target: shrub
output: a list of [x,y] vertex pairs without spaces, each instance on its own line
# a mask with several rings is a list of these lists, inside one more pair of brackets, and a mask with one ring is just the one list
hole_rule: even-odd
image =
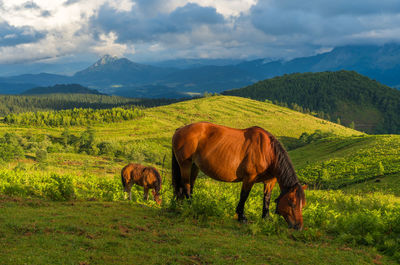
[[38,149],[36,152],[36,161],[40,163],[48,161],[47,160],[47,152],[46,150]]

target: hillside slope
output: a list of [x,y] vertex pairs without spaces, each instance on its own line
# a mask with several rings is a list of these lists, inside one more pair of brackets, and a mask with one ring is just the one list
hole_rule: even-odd
[[[301,135],[306,132],[310,134],[317,130],[341,136],[363,135],[359,132],[321,119],[272,104],[238,97],[226,96],[212,96],[214,97],[201,98],[143,110],[144,115],[137,119],[113,123],[99,123],[91,125],[95,132],[96,143],[105,142],[115,147],[115,153],[129,153],[130,159],[138,159],[143,162],[155,164],[161,164],[164,156],[170,159],[171,138],[177,128],[193,122],[206,121],[237,128],[245,128],[253,126],[258,126],[267,130],[276,136],[288,147],[296,143]],[[59,138],[65,129],[61,127],[46,128],[40,127],[33,128],[19,125],[12,125],[0,124],[0,135],[11,130],[21,135],[29,133],[44,134],[54,138]],[[78,136],[87,128],[74,126],[69,128],[70,133]],[[82,158],[77,157],[77,166],[81,163]],[[59,168],[65,168],[65,164],[60,161]]]
[[357,129],[372,133],[396,133],[400,132],[400,92],[399,90],[388,87],[355,72],[347,71],[340,71],[336,72],[326,72],[316,73],[294,74],[286,75],[265,80],[243,88],[224,92],[223,94],[246,97],[259,100],[263,100],[267,99],[290,104],[294,103],[312,111],[324,111],[327,119],[335,120],[339,117],[344,125],[348,125],[354,121],[356,130]]
[[168,105],[143,110],[145,114],[143,118],[137,120],[114,124],[101,125],[97,128],[99,137],[106,138],[112,135],[112,138],[116,140],[146,139],[163,138],[171,139],[173,133],[175,129],[190,123],[202,121],[206,121],[236,128],[245,128],[253,126],[259,126],[267,130],[285,142],[292,139],[297,139],[304,132],[311,133],[318,129],[338,135],[343,136],[360,135],[363,133],[321,119],[269,103],[252,100],[238,97],[226,96],[215,96],[185,101]]
[[[338,190],[306,190],[307,204],[303,212],[305,228],[302,232],[289,230],[283,218],[271,212],[271,219],[261,220],[263,184],[254,186],[246,204],[246,213],[249,218],[249,224],[239,224],[234,217],[235,208],[239,199],[241,183],[223,183],[199,175],[190,203],[176,204],[173,195],[170,172],[171,138],[176,128],[192,122],[207,121],[239,128],[257,125],[270,131],[286,143],[296,139],[304,132],[311,134],[317,130],[333,133],[329,136],[289,152],[301,180],[312,184],[319,172],[323,173],[324,186],[337,188],[343,183],[371,176],[371,166],[382,160],[384,174],[396,169],[400,140],[398,136],[369,136],[339,125],[268,103],[233,96],[214,96],[142,110],[145,114],[137,119],[121,122],[94,124],[92,128],[94,142],[98,150],[80,152],[79,139],[86,145],[91,137],[86,127],[71,126],[68,131],[61,127],[0,125],[0,142],[9,144],[4,146],[19,145],[24,148],[26,156],[8,163],[0,164],[0,210],[3,221],[0,225],[0,263],[57,263],[66,261],[78,263],[110,263],[123,264],[133,260],[138,264],[167,263],[261,264],[265,263],[282,264],[294,263],[309,264],[392,264],[400,259],[397,252],[399,244],[400,202],[398,197],[377,193],[356,195]],[[123,202],[124,195],[121,185],[120,170],[129,161],[157,166],[163,178],[163,203],[160,207],[152,201],[143,201],[143,188],[134,185],[132,203]],[[36,147],[48,149],[48,159],[40,161]],[[341,174],[357,168],[359,174],[350,179],[351,174]],[[271,198],[277,198],[280,189],[277,184]],[[110,149],[104,154],[99,149],[107,143]],[[78,140],[74,143],[64,142],[67,138]],[[64,202],[52,202],[48,200],[68,200]],[[271,200],[271,209],[275,209],[275,202]],[[395,166],[388,168],[387,160]],[[4,134],[11,131],[17,135]]]

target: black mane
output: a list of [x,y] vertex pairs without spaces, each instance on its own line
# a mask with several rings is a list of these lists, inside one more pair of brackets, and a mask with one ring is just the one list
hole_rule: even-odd
[[296,194],[296,197],[301,200],[305,201],[305,196],[304,191],[300,183],[296,173],[292,162],[287,152],[281,144],[275,137],[271,135],[270,137],[271,141],[276,157],[275,167],[275,171],[278,175],[276,177],[281,188],[281,193],[275,201],[278,205],[280,199],[287,193],[291,191],[296,187],[298,187]]
[[275,167],[275,171],[277,175],[276,177],[281,187],[282,188],[290,190],[291,188],[300,183],[296,173],[292,162],[287,152],[283,147],[279,141],[273,136],[270,136],[271,142],[273,147],[276,158]]

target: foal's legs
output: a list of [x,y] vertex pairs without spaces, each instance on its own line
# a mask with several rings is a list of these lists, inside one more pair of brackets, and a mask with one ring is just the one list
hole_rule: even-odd
[[236,212],[238,216],[238,221],[243,223],[247,222],[247,219],[244,214],[244,206],[246,201],[248,197],[254,182],[251,182],[243,180],[242,189],[241,188],[240,199],[236,209]]
[[148,187],[144,187],[144,195],[143,199],[147,201],[148,199],[148,191],[149,191]]
[[125,189],[126,193],[127,192],[129,199],[129,200],[133,200],[131,198],[131,192],[132,184],[130,183],[128,183]]
[[262,218],[270,217],[269,216],[269,209],[271,194],[275,184],[277,180],[276,178],[274,178],[264,181],[264,188],[263,205]]

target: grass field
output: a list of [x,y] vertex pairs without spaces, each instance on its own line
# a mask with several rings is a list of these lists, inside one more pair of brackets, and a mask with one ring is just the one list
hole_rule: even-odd
[[[223,264],[393,264],[400,261],[400,206],[399,165],[400,135],[370,136],[333,123],[271,104],[236,97],[214,96],[143,110],[143,117],[129,121],[93,125],[95,143],[108,142],[112,148],[109,154],[79,152],[72,144],[64,147],[51,141],[62,137],[63,127],[25,127],[0,124],[0,135],[12,131],[19,135],[46,135],[43,139],[30,143],[31,136],[20,140],[27,149],[24,157],[0,163],[0,264],[41,264],[45,263],[64,264],[204,264],[208,263]],[[261,221],[262,185],[255,185],[246,204],[246,212],[250,223],[241,225],[235,220],[234,211],[239,198],[240,183],[230,184],[216,182],[200,174],[191,203],[176,204],[172,198],[172,189],[170,185],[170,140],[176,128],[195,121],[208,121],[242,129],[256,125],[269,130],[288,146],[296,144],[303,133],[313,133],[318,129],[331,135],[289,152],[301,180],[316,189],[306,191],[307,205],[304,211],[305,230],[301,232],[289,230],[284,220],[273,214],[269,220]],[[163,204],[159,207],[152,201],[144,202],[142,198],[143,190],[137,186],[133,190],[133,203],[126,202],[121,188],[119,171],[129,160],[155,166],[163,173]],[[29,145],[54,149],[44,161],[38,161],[36,150]],[[86,127],[69,127],[70,133],[78,136],[86,131]],[[273,199],[279,195],[279,187],[273,190]]]
[[222,220],[218,218],[211,218],[206,223],[198,220],[178,217],[167,211],[140,204],[130,204],[126,202],[52,202],[2,197],[0,237],[1,256],[0,260],[2,264],[203,264],[207,263],[216,264],[370,264],[374,262],[381,264],[395,264],[390,260],[372,249],[363,247],[354,247],[325,240],[305,243],[301,240],[295,240],[296,235],[291,232],[274,235],[252,234],[246,225],[240,225],[234,220]]

